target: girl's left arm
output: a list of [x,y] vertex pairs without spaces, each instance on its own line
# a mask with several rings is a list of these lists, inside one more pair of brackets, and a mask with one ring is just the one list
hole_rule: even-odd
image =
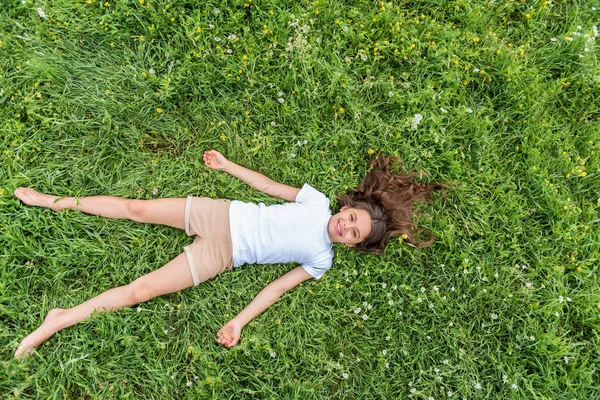
[[255,317],[264,311],[274,303],[286,292],[306,280],[313,277],[300,266],[298,266],[265,287],[248,305],[245,309],[221,328],[217,334],[217,342],[222,345],[229,348],[234,346],[238,343],[242,329],[246,325]]

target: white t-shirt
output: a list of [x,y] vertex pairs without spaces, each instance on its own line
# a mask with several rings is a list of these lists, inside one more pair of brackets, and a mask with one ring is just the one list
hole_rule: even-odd
[[327,225],[331,216],[328,198],[306,183],[297,195],[295,202],[266,206],[262,203],[256,204],[232,200],[229,213],[234,265],[236,267],[246,263],[253,264],[263,264],[297,262],[313,277],[320,279],[327,270],[331,268],[333,256],[332,244],[327,233]]

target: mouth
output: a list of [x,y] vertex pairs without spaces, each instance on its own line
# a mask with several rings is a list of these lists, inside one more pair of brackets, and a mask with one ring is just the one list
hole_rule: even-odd
[[338,220],[335,226],[335,230],[338,235],[342,236],[342,233],[340,223]]

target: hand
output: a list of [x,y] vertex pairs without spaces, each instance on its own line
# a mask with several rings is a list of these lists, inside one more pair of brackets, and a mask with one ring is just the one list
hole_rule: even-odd
[[225,347],[230,348],[234,346],[238,343],[241,334],[242,326],[236,319],[232,319],[223,326],[217,333],[217,342]]
[[204,154],[203,159],[206,166],[212,169],[224,169],[228,161],[221,153],[215,150],[211,150],[209,151],[205,151]]

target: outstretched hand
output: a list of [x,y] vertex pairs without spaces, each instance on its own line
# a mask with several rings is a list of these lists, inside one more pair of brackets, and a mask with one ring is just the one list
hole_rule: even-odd
[[215,150],[211,150],[209,151],[205,151],[203,158],[205,165],[206,166],[212,169],[221,169],[225,168],[226,164],[228,161],[221,153]]
[[236,345],[240,338],[242,327],[242,325],[234,319],[232,319],[223,326],[217,333],[217,342],[225,347],[230,348]]

